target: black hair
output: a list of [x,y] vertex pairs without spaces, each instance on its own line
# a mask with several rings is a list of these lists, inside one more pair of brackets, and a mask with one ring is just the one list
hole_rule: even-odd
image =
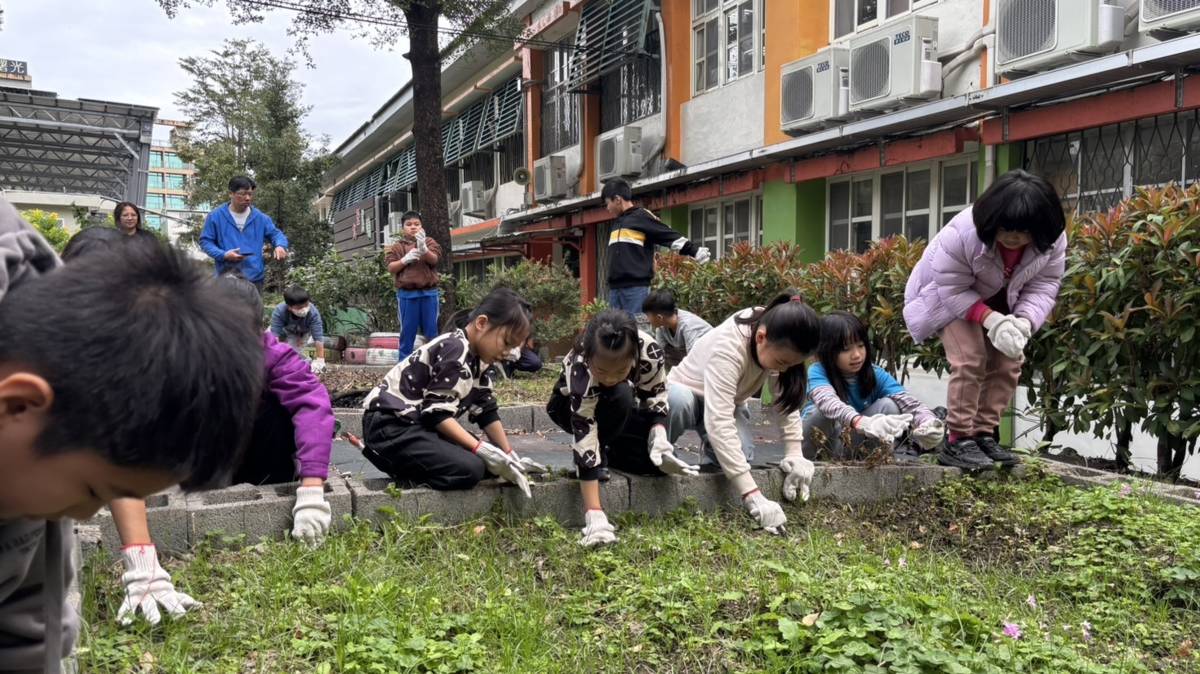
[[261,328],[261,319],[263,311],[262,297],[256,286],[245,278],[241,273],[229,272],[221,275],[217,280],[218,285],[231,297],[252,311],[252,323],[256,330]]
[[306,290],[299,286],[292,286],[285,290],[283,297],[285,302],[289,306],[296,306],[310,302],[310,295]]
[[237,192],[244,189],[254,190],[257,186],[254,180],[246,176],[236,176],[229,181],[229,192]]
[[[816,350],[820,340],[820,321],[816,312],[793,291],[789,290],[777,296],[764,308],[755,309],[747,318],[735,318],[736,323],[750,326],[749,348],[752,358],[758,363],[756,335],[759,328],[764,328],[767,341],[784,345],[799,354],[810,354]],[[799,410],[803,403],[807,392],[807,377],[806,364],[802,363],[779,374],[777,409],[786,414]]]
[[[74,451],[93,451],[115,466],[166,471],[179,479],[186,490],[224,486],[240,459],[255,418],[263,377],[263,350],[259,331],[252,327],[249,310],[237,305],[211,277],[181,253],[163,245],[136,245],[97,249],[52,272],[17,285],[0,304],[0,363],[19,366],[45,379],[55,393],[46,424],[34,446],[42,456]],[[77,325],[80,329],[63,333],[63,325]],[[130,395],[141,399],[131,405]]]
[[141,209],[132,202],[123,201],[116,204],[113,213],[114,222],[119,228],[122,213],[127,208],[133,208],[137,216],[137,221],[136,228],[141,229],[143,225],[143,221]]
[[673,295],[670,291],[661,289],[650,292],[643,302],[642,310],[644,314],[656,313],[670,316],[677,314],[677,307],[675,299]]
[[614,357],[626,356],[635,361],[638,354],[638,329],[635,319],[627,312],[617,309],[605,309],[592,318],[587,325],[576,343],[575,349],[588,363],[600,350]]
[[490,326],[504,328],[510,332],[517,331],[524,331],[529,335],[532,331],[533,321],[531,304],[510,288],[498,287],[489,292],[472,311],[458,311],[452,321],[456,328],[464,329],[479,316],[487,316]]
[[867,326],[856,316],[848,312],[836,311],[827,314],[820,319],[820,342],[818,348],[818,358],[830,383],[841,401],[848,401],[849,389],[846,377],[837,366],[837,359],[842,351],[856,343],[862,343],[865,349],[864,364],[854,376],[860,393],[865,396],[875,389],[876,383],[873,354]]
[[614,178],[605,182],[602,189],[601,196],[603,201],[613,198],[619,197],[627,201],[632,201],[633,196],[631,187],[627,181],[619,178]]
[[414,210],[408,210],[403,213],[401,217],[401,223],[402,225],[406,223],[412,219],[422,220],[422,216],[418,211]]
[[132,239],[134,241],[142,241],[139,237],[128,237],[116,229],[105,227],[90,227],[81,230],[70,238],[59,257],[65,262],[69,261],[84,255],[89,255],[97,251],[114,247],[118,247]]
[[1029,233],[1034,246],[1041,253],[1048,252],[1065,230],[1066,222],[1062,203],[1054,186],[1042,177],[1017,169],[1001,175],[972,205],[971,212],[978,238],[989,247],[994,245],[999,229]]

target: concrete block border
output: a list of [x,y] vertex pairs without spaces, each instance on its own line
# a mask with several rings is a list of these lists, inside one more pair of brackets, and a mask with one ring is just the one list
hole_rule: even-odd
[[[396,516],[409,519],[427,516],[433,521],[450,526],[493,514],[514,521],[548,516],[568,527],[583,526],[583,507],[577,481],[563,477],[531,482],[532,499],[527,499],[513,486],[493,478],[468,491],[441,492],[425,488],[391,488],[389,479],[336,476],[327,481],[326,494],[333,511],[334,530],[346,527],[344,514],[381,526]],[[219,543],[246,544],[282,539],[290,529],[296,483],[258,486],[244,485],[189,495],[173,490],[149,498],[150,529],[161,551],[181,555],[211,536]],[[613,471],[611,480],[601,487],[604,510],[615,515],[626,511],[659,516],[686,505],[705,512],[741,509],[740,497],[721,473],[707,473],[694,477],[640,476]],[[861,503],[889,500],[960,475],[958,470],[929,465],[868,467],[818,465],[814,481],[812,498]],[[114,553],[121,547],[110,513],[104,511],[80,526],[96,541],[84,552],[90,553],[101,547]],[[784,476],[777,468],[760,467],[752,470],[756,482],[768,498],[779,499]]]
[[1200,488],[1186,485],[1174,485],[1141,478],[1134,476],[1114,473],[1084,466],[1044,458],[1042,463],[1047,473],[1057,476],[1065,483],[1085,488],[1110,487],[1117,484],[1128,484],[1135,490],[1175,504],[1200,507]]

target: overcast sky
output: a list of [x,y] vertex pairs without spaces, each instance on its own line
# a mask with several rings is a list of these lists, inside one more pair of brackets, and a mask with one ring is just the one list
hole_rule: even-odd
[[[155,0],[0,0],[4,13],[4,26],[0,33],[0,58],[28,61],[34,88],[53,91],[66,98],[92,98],[159,107],[159,117],[179,119],[182,115],[175,106],[173,93],[189,86],[190,80],[177,64],[182,56],[206,55],[226,38],[256,38],[281,57],[293,43],[286,33],[291,14],[276,9],[263,24],[234,26],[223,3],[180,11],[176,19],[169,19]],[[314,68],[298,65],[294,76],[305,85],[304,102],[313,108],[303,124],[310,133],[330,136],[330,149],[337,146],[407,81],[410,72],[401,48],[391,51],[376,50],[366,41],[342,32],[314,38],[310,47]]]

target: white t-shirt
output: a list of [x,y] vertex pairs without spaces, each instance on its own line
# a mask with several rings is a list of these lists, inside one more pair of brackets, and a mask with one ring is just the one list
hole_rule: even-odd
[[230,207],[230,212],[239,230],[244,229],[246,223],[248,219],[252,209],[250,208],[245,209],[242,213],[237,213]]

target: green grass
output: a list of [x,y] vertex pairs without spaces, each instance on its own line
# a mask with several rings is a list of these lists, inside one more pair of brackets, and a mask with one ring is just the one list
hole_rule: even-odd
[[494,382],[494,391],[499,404],[507,406],[511,405],[532,404],[545,405],[550,396],[552,389],[560,374],[560,368],[557,363],[552,362],[538,373],[530,374],[518,372],[506,379],[502,378]]
[[[160,627],[117,628],[113,616],[121,598],[117,571],[107,561],[90,563],[84,578],[86,624],[79,657],[87,672],[369,672],[442,671],[583,672],[1083,672],[1200,671],[1200,660],[1188,644],[1200,631],[1200,518],[1191,510],[1114,489],[1085,492],[1039,476],[1024,481],[952,483],[902,502],[859,508],[820,503],[789,509],[791,535],[782,539],[751,531],[745,515],[702,516],[680,511],[666,518],[619,517],[619,545],[589,552],[576,545],[577,532],[544,520],[506,525],[488,520],[451,528],[398,520],[381,532],[360,525],[311,552],[289,543],[269,543],[236,553],[201,548],[191,562],[171,567],[178,585],[206,603],[198,613]],[[1005,622],[1020,626],[1022,638],[1003,636]]]

